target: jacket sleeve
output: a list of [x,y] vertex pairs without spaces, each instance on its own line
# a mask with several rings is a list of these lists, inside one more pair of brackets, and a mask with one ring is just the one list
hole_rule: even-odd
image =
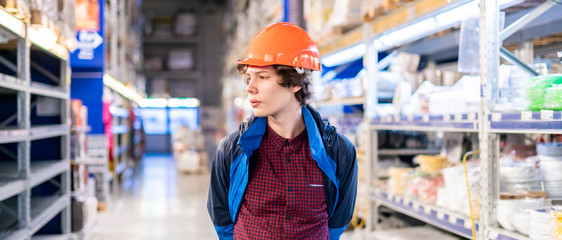
[[209,192],[208,197],[207,208],[219,238],[222,240],[233,239],[234,224],[231,219],[229,211],[228,197],[230,178],[230,161],[228,158],[229,152],[233,152],[232,149],[233,145],[226,136],[221,142],[218,147],[212,160]]
[[338,201],[329,225],[330,240],[335,240],[339,239],[353,215],[356,200],[357,186],[357,177],[358,171],[355,147],[351,143],[351,142],[344,137],[340,135],[344,139],[340,143],[342,146],[341,150],[345,153],[340,155],[344,158],[338,160],[339,167],[338,165],[337,175],[339,176],[339,192]]

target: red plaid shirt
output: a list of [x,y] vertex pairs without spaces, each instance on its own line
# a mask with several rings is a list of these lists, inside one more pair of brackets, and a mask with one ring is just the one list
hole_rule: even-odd
[[297,136],[289,140],[278,135],[268,126],[261,143],[257,160],[251,163],[249,181],[234,229],[234,239],[329,239],[327,204],[324,191],[322,173],[315,160],[311,157],[308,137],[305,130]]

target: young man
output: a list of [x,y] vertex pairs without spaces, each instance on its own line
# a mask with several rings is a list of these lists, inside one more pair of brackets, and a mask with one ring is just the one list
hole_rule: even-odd
[[288,23],[277,23],[266,28],[255,37],[244,56],[237,64],[239,72],[244,75],[254,114],[240,126],[240,130],[233,133],[223,139],[213,158],[208,203],[208,210],[220,239],[339,239],[352,216],[356,199],[357,169],[355,148],[349,140],[337,133],[335,128],[322,120],[318,112],[305,103],[311,97],[309,76],[313,70],[321,70],[318,51],[314,43],[303,29]]

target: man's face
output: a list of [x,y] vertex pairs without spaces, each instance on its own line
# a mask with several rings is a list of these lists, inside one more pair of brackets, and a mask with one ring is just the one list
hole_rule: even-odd
[[254,110],[254,114],[258,117],[274,116],[290,109],[290,106],[294,107],[294,104],[300,105],[299,103],[294,95],[294,93],[301,89],[301,87],[292,87],[288,88],[278,85],[282,81],[282,77],[276,73],[275,69],[271,66],[266,66],[262,67],[256,66],[249,66],[246,72],[245,80],[247,85],[246,91],[249,93],[251,106]]

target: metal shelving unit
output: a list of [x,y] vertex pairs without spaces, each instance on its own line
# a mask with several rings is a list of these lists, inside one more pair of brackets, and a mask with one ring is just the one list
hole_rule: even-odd
[[[366,52],[363,56],[368,82],[363,103],[365,107],[365,116],[369,124],[367,142],[365,150],[367,183],[371,184],[378,164],[378,157],[382,154],[400,154],[407,153],[399,150],[378,149],[377,130],[445,132],[477,133],[479,137],[481,188],[482,207],[476,239],[519,239],[528,240],[526,236],[499,228],[495,216],[496,203],[499,198],[498,162],[499,148],[499,134],[513,133],[562,134],[562,111],[546,111],[536,112],[524,111],[507,113],[494,111],[495,99],[491,96],[500,96],[501,89],[497,87],[498,68],[500,56],[512,63],[532,73],[532,69],[503,48],[500,44],[528,41],[534,38],[562,32],[562,24],[561,5],[549,0],[530,9],[508,14],[505,20],[506,28],[500,31],[499,27],[500,4],[504,7],[513,6],[516,2],[493,0],[484,0],[479,4],[480,12],[480,46],[481,102],[479,111],[473,113],[413,116],[392,115],[384,117],[375,116],[377,102],[377,72],[388,65],[387,61],[377,59],[377,51],[385,51],[400,46],[401,51],[430,55],[434,54],[443,58],[449,58],[458,56],[446,52],[459,46],[460,33],[457,29],[438,37],[424,38],[445,28],[436,29],[425,34],[412,35],[393,45],[385,45],[382,38],[390,36],[396,32],[432,18],[438,22],[440,15],[464,4],[479,5],[475,1],[461,1],[445,2],[437,0],[417,0],[383,17],[365,24],[360,28],[353,30],[330,42],[318,47],[323,56],[329,53],[336,54],[363,44]],[[371,193],[367,221],[367,231],[374,231],[378,216],[378,207],[384,206],[434,225],[463,237],[472,237],[471,227],[466,216],[425,204],[419,203],[386,193],[379,188]],[[316,105],[333,105],[339,103],[325,102]],[[410,154],[421,154],[416,150],[411,150]],[[349,103],[345,99],[340,105]]]
[[[3,111],[0,117],[0,166],[0,206],[3,210],[0,214],[0,239],[27,239],[40,236],[44,226],[59,215],[62,223],[54,232],[60,232],[59,237],[66,238],[70,232],[69,157],[70,134],[69,123],[70,104],[68,50],[58,43],[51,46],[44,44],[37,31],[30,24],[15,17],[4,8],[0,6],[0,35],[9,41],[3,42],[0,55],[0,85]],[[55,106],[57,112],[39,113],[37,101],[39,97],[49,99],[55,99],[60,103]],[[43,190],[44,185],[53,185],[57,190],[49,195],[49,190]],[[51,154],[57,155],[56,160],[44,160]],[[54,230],[49,227],[48,231]]]

